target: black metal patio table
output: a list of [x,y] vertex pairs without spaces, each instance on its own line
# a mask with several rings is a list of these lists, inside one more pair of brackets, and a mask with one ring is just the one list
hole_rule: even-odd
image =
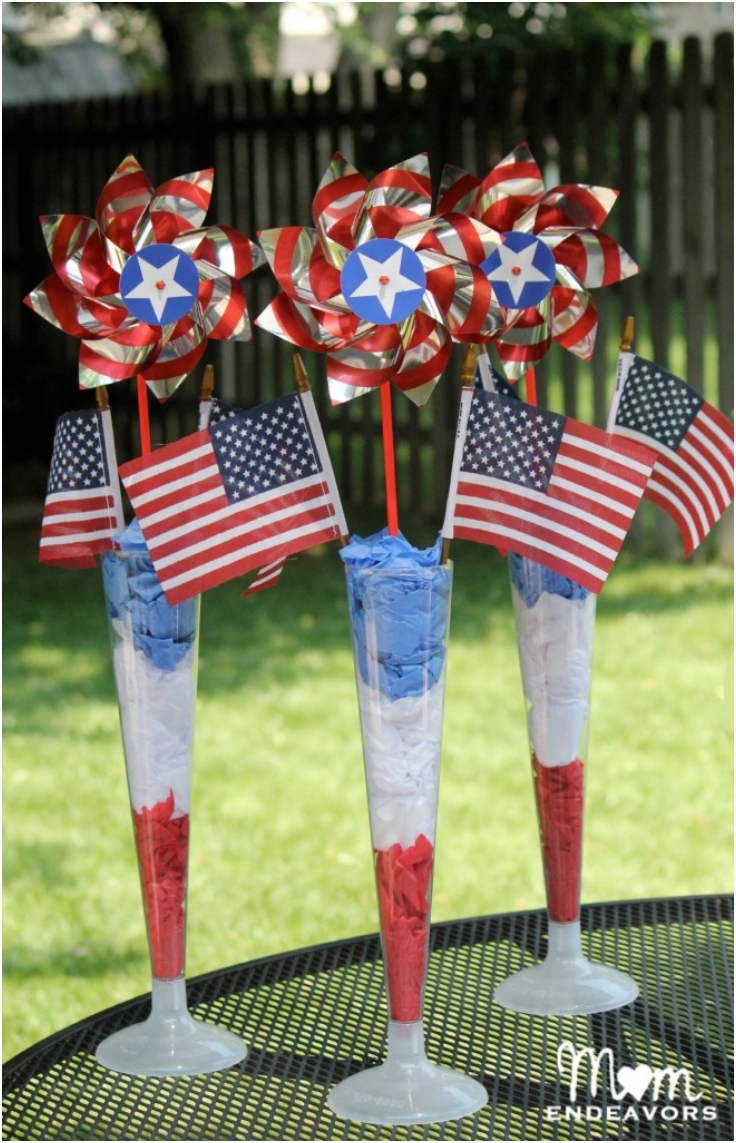
[[4,1140],[180,1140],[465,1139],[469,1140],[616,1139],[733,1139],[733,1014],[732,995],[733,897],[722,895],[589,905],[581,911],[585,953],[632,974],[641,988],[638,1000],[623,1009],[588,1017],[539,1019],[506,1011],[492,1001],[494,987],[509,974],[545,955],[546,913],[537,911],[446,922],[432,927],[425,1015],[429,1059],[471,1074],[487,1087],[490,1103],[477,1114],[464,1120],[422,1127],[381,1127],[336,1119],[325,1104],[328,1089],[352,1072],[382,1061],[385,1048],[386,1018],[379,939],[376,935],[340,941],[243,964],[189,980],[189,1005],[194,1014],[241,1034],[251,1048],[243,1064],[212,1075],[146,1080],[107,1071],[95,1062],[95,1046],[108,1034],[148,1015],[150,997],[144,996],[90,1017],[19,1054],[4,1066]]

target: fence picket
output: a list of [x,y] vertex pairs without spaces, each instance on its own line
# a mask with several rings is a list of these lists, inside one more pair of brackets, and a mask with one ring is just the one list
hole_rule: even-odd
[[680,150],[681,178],[684,324],[686,341],[686,377],[692,386],[702,393],[704,382],[704,364],[703,360],[706,316],[705,303],[706,291],[704,249],[703,183],[706,158],[705,145],[711,131],[706,128],[705,110],[702,91],[702,65],[699,39],[689,38],[685,41],[680,96],[681,145]]
[[714,71],[714,191],[716,284],[715,282],[716,320],[718,336],[718,402],[721,408],[732,417],[734,409],[734,167],[733,163],[734,109],[733,36],[721,35],[715,40]]

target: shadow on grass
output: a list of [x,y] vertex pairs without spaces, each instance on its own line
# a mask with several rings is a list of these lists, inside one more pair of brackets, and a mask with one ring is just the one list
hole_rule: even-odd
[[84,979],[101,978],[131,970],[137,971],[148,966],[148,960],[145,947],[127,949],[98,942],[81,942],[76,947],[68,948],[54,946],[43,952],[21,943],[5,944],[3,955],[3,974],[7,981],[16,980],[24,982],[45,977],[56,979],[63,977]]
[[11,845],[5,844],[3,848],[3,883],[8,888],[11,883],[21,880],[26,880],[37,888],[41,887],[48,891],[68,883],[68,848],[60,844],[43,844],[36,841],[31,844]]

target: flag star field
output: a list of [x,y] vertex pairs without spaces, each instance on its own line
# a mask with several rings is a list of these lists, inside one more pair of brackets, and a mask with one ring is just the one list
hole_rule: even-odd
[[542,491],[547,490],[563,433],[566,418],[536,407],[524,407],[520,402],[511,404],[493,403],[487,406],[474,402],[470,412],[462,470],[470,472],[483,471],[486,475]]
[[628,375],[628,382],[622,396],[616,415],[617,425],[643,433],[676,452],[703,404],[702,398],[687,384],[658,366],[641,358],[635,358]]
[[321,470],[306,422],[298,413],[291,396],[270,402],[267,410],[243,414],[219,423],[210,430],[213,448],[226,494],[231,502],[268,492]]
[[62,415],[58,420],[55,433],[53,453],[47,491],[49,495],[65,491],[101,488],[109,485],[109,476],[104,452],[101,446],[101,433],[97,413],[93,411]]

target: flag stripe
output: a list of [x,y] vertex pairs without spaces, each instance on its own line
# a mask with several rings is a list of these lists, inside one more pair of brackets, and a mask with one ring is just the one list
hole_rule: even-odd
[[195,530],[188,524],[151,538],[149,549],[155,557],[158,569],[164,569],[174,564],[179,556],[182,538],[188,536],[187,551],[194,556],[210,549],[214,540],[219,547],[233,539],[237,541],[247,537],[248,533],[262,531],[266,522],[275,531],[279,525],[308,510],[312,512],[330,505],[329,495],[323,494],[305,502],[303,498],[291,498],[291,503],[272,502],[267,514],[257,511],[245,512],[241,505],[232,505],[199,519]]
[[476,521],[471,525],[461,524],[455,534],[458,539],[466,539],[497,545],[523,556],[527,556],[551,567],[589,590],[598,593],[606,580],[610,563],[602,570],[591,561],[582,559],[574,547],[570,551],[509,527],[495,527],[486,522]]
[[664,463],[660,463],[653,474],[649,489],[657,490],[666,489],[672,494],[679,496],[682,510],[691,517],[695,526],[702,538],[713,523],[717,514],[708,511],[708,505],[703,496],[701,488],[692,477],[691,473],[680,464],[673,463],[674,458],[668,458]]
[[730,503],[734,493],[733,451],[733,441],[730,442],[730,453],[724,445],[718,432],[710,430],[718,429],[702,411],[691,426],[690,432],[683,442],[688,455],[699,458],[710,478],[720,493],[722,510]]
[[[551,478],[548,491],[550,496],[558,495],[572,498],[578,503],[583,504],[587,502],[590,508],[597,506],[601,509],[629,519],[629,508],[637,505],[642,493],[640,488],[638,496],[633,496],[627,487],[621,491],[617,500],[614,494],[618,491],[616,484],[611,487],[606,481],[596,478],[595,470],[587,467],[577,468],[561,463],[558,469]],[[588,485],[582,484],[579,479],[587,475],[590,481]]]
[[615,524],[574,505],[558,504],[551,500],[546,500],[543,494],[528,492],[519,497],[503,489],[502,482],[489,479],[488,488],[496,488],[499,494],[503,493],[503,500],[497,498],[489,508],[488,497],[469,495],[463,482],[459,484],[456,502],[465,509],[465,513],[475,514],[490,511],[517,516],[521,519],[535,520],[542,508],[549,526],[554,526],[573,535],[576,522],[584,522],[588,528],[591,541],[606,546],[613,545],[614,554],[617,547],[623,540],[627,531],[625,524]]
[[673,455],[672,462],[686,472],[689,466],[691,476],[700,481],[699,492],[702,503],[707,506],[708,513],[714,521],[725,509],[730,501],[731,497],[728,493],[716,470],[710,465],[701,452],[693,448],[686,438],[682,443],[679,453]]
[[285,559],[279,559],[262,567],[253,581],[243,595],[248,596],[273,587],[279,581],[285,565]]
[[[682,533],[687,555],[702,541],[717,517],[711,519],[701,497],[701,488],[686,465],[673,452],[646,435],[627,428],[622,427],[617,430],[620,434],[649,444],[659,455],[644,495],[673,516],[676,508],[676,522]],[[685,521],[685,530],[681,527]]]
[[251,497],[246,501],[230,503],[221,487],[213,486],[209,475],[201,492],[198,484],[176,482],[170,487],[162,485],[160,497],[145,504],[135,502],[139,517],[146,520],[149,548],[184,539],[192,530],[191,519],[196,514],[197,528],[206,528],[211,524],[221,526],[234,517],[245,523],[261,518],[264,510],[278,502],[278,509],[310,499],[319,494],[328,495],[320,475],[306,478],[274,498],[274,493],[264,493]]
[[568,432],[560,445],[560,454],[564,456],[568,455],[581,457],[581,461],[586,452],[606,466],[601,469],[600,465],[592,465],[589,470],[599,479],[605,480],[610,473],[610,479],[615,479],[619,475],[630,475],[637,474],[646,479],[650,470],[648,464],[641,464],[640,448],[632,455],[627,455],[626,450],[621,447],[621,442],[617,443],[610,433],[597,433],[597,437],[590,438],[584,430],[589,429],[590,425],[584,425],[580,422],[571,427],[568,421]]
[[[147,487],[157,488],[162,478],[168,479],[171,471],[176,471],[178,476],[185,476],[190,472],[196,472],[203,458],[212,459],[214,455],[207,429],[165,447],[167,460],[148,463],[146,456],[126,465],[125,485],[138,496],[144,495]],[[195,437],[200,440],[196,447],[193,443]]]
[[54,515],[68,511],[72,509],[80,516],[87,513],[94,513],[109,512],[113,502],[111,494],[97,489],[76,492],[72,494],[68,492],[52,493],[47,496],[45,504],[45,515]]
[[661,480],[653,478],[647,489],[646,498],[669,514],[677,526],[682,536],[685,555],[689,556],[699,544],[707,533],[707,529],[702,526],[694,515],[689,512],[683,510],[683,502],[680,495],[671,491]]
[[174,517],[178,514],[185,514],[209,504],[213,506],[227,507],[228,501],[218,474],[214,475],[211,468],[206,470],[204,477],[181,481],[177,480],[157,491],[151,490],[147,496],[136,499],[136,510],[140,516],[145,516],[151,534],[156,535],[158,531],[175,527]]
[[64,509],[63,505],[57,504],[59,510],[47,516],[41,526],[42,534],[53,535],[56,530],[70,523],[79,529],[95,527],[104,522],[109,532],[112,515],[112,501],[92,512],[81,511],[72,504],[67,504]]
[[273,537],[268,537],[247,547],[234,545],[217,557],[202,563],[197,559],[192,567],[183,569],[178,575],[167,575],[164,581],[166,596],[173,602],[178,602],[211,588],[263,565],[264,555],[269,555],[276,549],[286,556],[301,551],[307,546],[336,538],[339,533],[332,516],[323,528],[316,527],[313,519],[305,525],[279,534],[279,543],[275,549]]
[[[82,540],[84,541],[88,552],[93,554],[105,550],[109,550],[111,546],[110,541],[111,532],[109,527],[97,528],[86,522],[66,534],[61,533],[48,536],[42,533],[40,544],[42,549],[57,549],[65,548],[78,550]],[[106,541],[102,544],[96,542]]]
[[460,497],[456,517],[458,525],[485,527],[501,535],[523,537],[528,540],[537,540],[546,546],[546,550],[560,554],[575,552],[588,557],[594,566],[607,567],[616,559],[618,547],[607,546],[589,535],[585,536],[585,545],[580,542],[580,534],[570,527],[562,526],[554,521],[542,522],[532,514],[509,510],[507,506],[495,503],[492,510],[478,511],[477,506],[470,509]]

